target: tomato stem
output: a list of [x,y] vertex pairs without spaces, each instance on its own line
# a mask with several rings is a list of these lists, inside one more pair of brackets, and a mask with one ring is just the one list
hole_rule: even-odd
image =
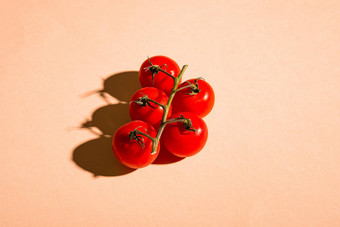
[[129,136],[130,140],[134,140],[139,144],[142,149],[145,147],[145,142],[143,137],[139,135],[142,135],[152,140],[154,145],[155,138],[154,138],[149,135],[147,130],[146,129],[144,130],[148,133],[147,134],[142,132],[138,130],[136,130],[142,126],[139,126],[134,129],[134,130],[129,133]]
[[162,69],[159,67],[158,66],[157,71],[160,71],[164,73],[174,79],[175,79],[175,77],[166,71]]
[[153,65],[149,57],[148,56],[148,60],[150,64],[150,66],[146,67],[145,70],[148,70],[152,72],[152,84],[154,84],[154,80],[155,74],[156,74],[160,71],[171,77],[171,78],[175,79],[175,77],[166,71],[161,68],[164,65],[165,65],[165,66],[167,70],[167,65],[165,64],[161,65],[162,66],[157,65]]
[[184,89],[191,88],[191,92],[186,94],[189,95],[195,95],[201,91],[199,88],[197,81],[200,80],[206,80],[202,77],[199,77],[195,79],[195,83],[193,84],[188,81],[187,80],[188,85],[181,87],[175,90],[175,92],[177,92]]
[[[134,136],[138,135],[139,134],[144,136],[152,140],[153,141],[153,145],[152,149],[151,154],[155,154],[160,140],[161,135],[166,125],[170,123],[181,122],[185,123],[184,124],[186,129],[190,131],[196,131],[196,129],[192,127],[192,125],[190,119],[187,119],[182,116],[178,117],[178,118],[167,121],[167,116],[169,112],[170,106],[174,97],[176,92],[180,90],[185,89],[183,88],[177,89],[183,75],[188,66],[189,65],[184,65],[181,70],[178,76],[176,77],[175,77],[169,73],[163,70],[157,65],[152,65],[152,64],[149,59],[151,66],[146,68],[149,70],[153,72],[154,73],[158,73],[156,72],[160,71],[171,77],[174,81],[174,84],[171,92],[170,93],[168,101],[166,105],[163,105],[151,99],[146,96],[143,97],[144,100],[141,100],[140,104],[144,104],[142,101],[149,102],[151,102],[162,107],[163,109],[163,114],[160,126],[157,133],[156,137],[154,138],[147,134],[135,129],[135,130],[130,133],[134,132]],[[187,88],[189,87],[194,88],[198,88],[198,86],[194,84],[190,84],[190,85],[184,87]],[[135,103],[139,104],[138,102]]]
[[[153,148],[151,154],[157,153],[156,152],[156,150],[158,146],[160,139],[162,133],[167,123],[166,121],[167,120],[167,116],[169,112],[170,106],[176,92],[176,90],[186,69],[188,66],[189,65],[184,65],[181,70],[178,76],[179,77],[174,77],[171,75],[170,75],[173,79],[174,80],[174,84],[167,103],[164,107],[163,110],[163,114],[161,123],[158,131],[156,136],[153,141]],[[170,120],[168,123],[171,123]]]
[[198,87],[194,84],[189,84],[191,85],[187,85],[179,88],[174,91],[177,92],[184,89],[189,88],[196,88]]
[[131,101],[141,106],[145,106],[147,105],[153,108],[155,108],[155,107],[150,105],[150,101],[151,102],[163,108],[164,109],[165,107],[166,106],[152,99],[150,99],[147,95],[144,95],[144,96],[137,99],[139,100],[135,101]]
[[162,123],[164,123],[166,120],[167,115],[172,101],[176,92],[176,90],[183,75],[188,66],[189,65],[184,65],[181,70],[178,76],[174,78],[174,84],[171,92],[170,93],[168,101],[164,112],[163,113]]
[[154,138],[149,135],[138,130],[136,130],[136,134],[138,135],[139,134],[144,136],[154,141],[156,139]]
[[170,123],[182,122],[183,123],[186,130],[192,131],[196,131],[196,130],[192,125],[192,123],[190,119],[184,118],[181,114],[180,117],[173,119],[171,119],[165,122],[164,124],[166,125]]
[[148,101],[153,103],[163,108],[163,111],[165,109],[165,105],[162,104],[157,102],[157,101],[154,100],[149,98]]

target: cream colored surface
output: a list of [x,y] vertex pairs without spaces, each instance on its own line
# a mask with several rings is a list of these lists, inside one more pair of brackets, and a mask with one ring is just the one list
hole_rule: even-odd
[[[1,165],[0,226],[338,226],[340,222],[340,66],[340,5],[337,1],[137,1],[2,1],[0,9],[0,73]],[[94,178],[94,171],[84,169],[72,160],[75,151],[81,145],[94,154],[106,151],[108,143],[96,140],[98,136],[85,129],[76,129],[99,108],[108,105],[98,94],[82,97],[87,92],[102,88],[104,79],[121,72],[137,71],[146,57],[158,54],[166,55],[176,60],[180,65],[189,64],[183,79],[202,76],[215,88],[216,102],[213,112],[205,119],[209,128],[209,139],[203,151],[194,157],[166,165],[154,165],[128,173],[113,169],[105,176],[98,165],[91,166],[100,173]],[[118,101],[109,97],[111,104]],[[120,123],[119,115],[113,120]]]

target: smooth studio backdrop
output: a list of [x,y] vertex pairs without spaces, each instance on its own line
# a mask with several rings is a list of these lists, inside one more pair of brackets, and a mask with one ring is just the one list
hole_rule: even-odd
[[[150,1],[142,0],[116,1],[65,1],[18,0],[0,2],[0,146],[0,226],[337,226],[340,222],[340,42],[340,5],[338,1]],[[196,156],[181,160],[170,160],[169,164],[159,163],[133,172],[121,166],[111,153],[110,138],[100,137],[102,133],[113,134],[115,129],[129,120],[126,110],[129,95],[139,88],[137,71],[146,57],[160,54],[172,57],[180,65],[189,64],[183,79],[203,76],[215,89],[216,101],[213,111],[205,119],[209,129],[209,139],[204,149]]]

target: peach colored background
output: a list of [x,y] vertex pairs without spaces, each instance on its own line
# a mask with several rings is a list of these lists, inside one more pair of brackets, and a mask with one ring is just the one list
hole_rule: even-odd
[[[125,1],[51,1],[0,1],[0,69],[1,165],[0,226],[339,226],[340,220],[340,31],[339,1],[142,1],[133,0]],[[104,80],[120,72],[137,71],[144,58],[157,54],[169,55],[181,65],[190,65],[183,79],[204,76],[214,87],[217,99],[213,112],[205,119],[211,132],[206,146],[197,156],[166,165],[153,165],[130,173],[124,172],[115,160],[108,158],[102,161],[100,152],[111,158],[108,143],[86,129],[76,129],[98,109],[108,104],[97,94],[82,97],[88,92],[102,88]],[[121,107],[114,105],[106,114],[112,115],[116,124],[124,121],[125,104]],[[78,160],[81,165],[74,162],[73,155],[90,151],[89,160]],[[91,162],[91,155],[100,160],[97,164]],[[108,97],[112,105],[118,100]],[[136,72],[125,74],[135,78]]]

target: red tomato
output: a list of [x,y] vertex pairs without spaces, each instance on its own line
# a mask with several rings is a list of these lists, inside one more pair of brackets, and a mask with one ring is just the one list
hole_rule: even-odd
[[113,152],[119,161],[126,166],[135,169],[144,167],[150,164],[158,157],[160,145],[158,147],[155,154],[151,154],[153,142],[151,139],[143,135],[136,134],[137,139],[131,139],[130,133],[137,128],[137,130],[149,135],[155,139],[157,132],[151,125],[146,123],[142,121],[132,121],[122,126],[115,132],[112,143]]
[[[176,93],[172,102],[172,113],[185,112],[191,112],[196,114],[202,118],[209,114],[213,107],[214,106],[215,98],[214,92],[211,86],[205,81],[201,79],[198,79],[197,82],[198,89],[194,88],[187,88],[180,90]],[[189,83],[196,84],[195,79],[191,79],[184,82],[178,86],[178,89],[185,86],[189,85]]]
[[[173,87],[174,83],[173,79],[168,75],[167,76],[164,72],[158,71],[154,68],[150,67],[153,65],[158,66],[163,70],[175,77],[177,77],[181,71],[180,68],[176,62],[170,58],[165,56],[154,56],[144,61],[140,68],[139,73],[139,79],[142,87],[155,87],[160,89],[169,95]],[[153,64],[151,66],[150,62]],[[154,73],[154,77],[152,76]]]
[[169,119],[174,119],[180,117],[181,115],[186,118],[191,120],[192,126],[196,131],[191,131],[186,128],[183,122],[170,123],[166,125],[162,134],[161,139],[161,146],[163,146],[170,152],[175,155],[179,157],[188,157],[196,154],[201,151],[206,143],[208,136],[208,130],[206,125],[204,121],[199,117],[195,114],[188,112],[184,112],[180,113],[177,113],[171,116]]
[[[137,91],[131,98],[129,106],[129,113],[132,120],[141,120],[146,122],[157,128],[158,123],[162,120],[163,112],[163,108],[160,106],[150,101],[148,103],[144,102],[142,97],[146,96],[151,99],[163,105],[166,105],[168,101],[168,96],[164,92],[157,88],[151,87],[146,87]],[[168,117],[171,115],[171,107],[170,105]],[[136,101],[143,103],[143,105],[138,104]]]

